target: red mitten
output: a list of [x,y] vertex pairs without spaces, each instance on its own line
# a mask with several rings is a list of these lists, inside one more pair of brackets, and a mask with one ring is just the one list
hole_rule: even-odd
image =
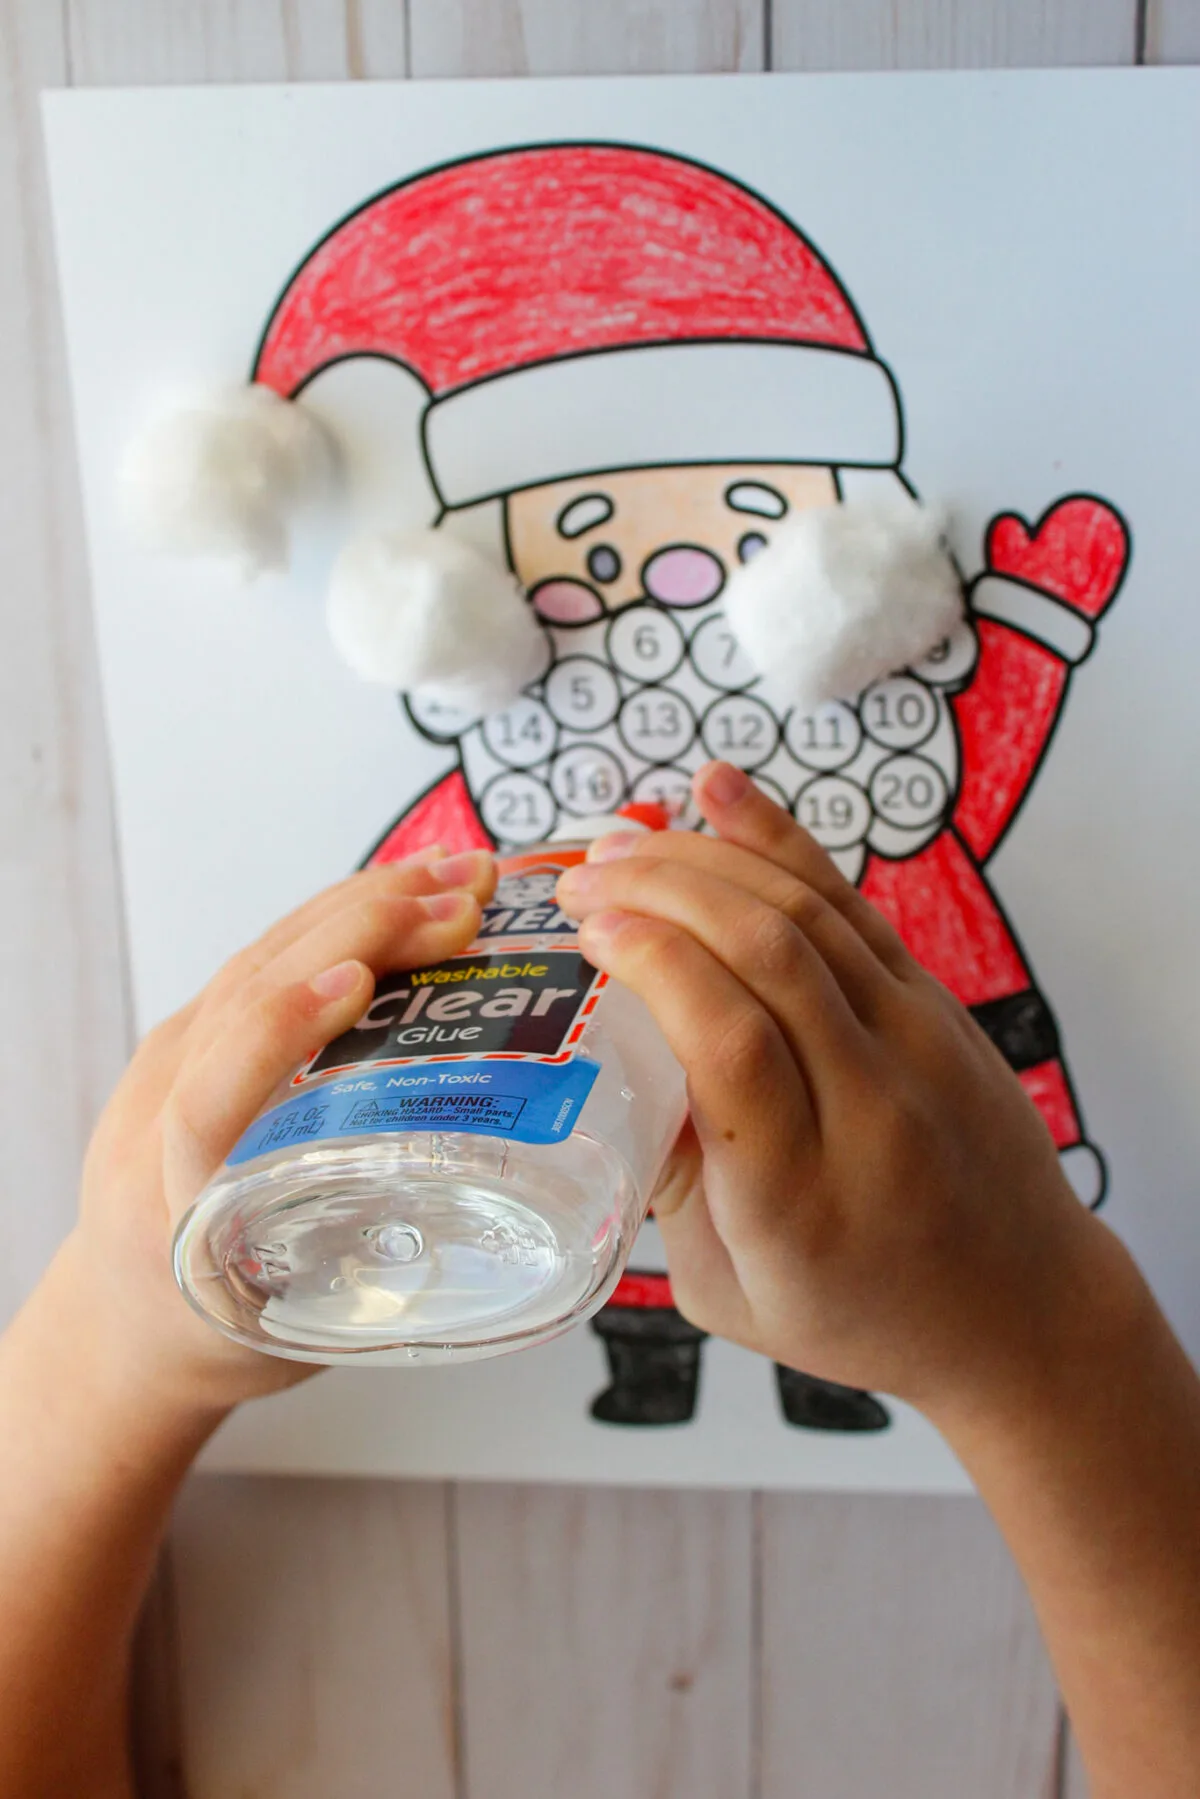
[[1031,528],[1013,512],[995,516],[988,529],[985,542],[986,571],[1013,579],[1046,593],[1092,620],[1098,619],[1117,595],[1129,560],[1130,540],[1125,522],[1110,504],[1093,496],[1077,495],[1057,501]]
[[1051,506],[1032,528],[1015,513],[994,517],[985,537],[986,567],[973,584],[970,599],[979,640],[979,659],[973,681],[953,702],[963,753],[963,775],[953,823],[980,864],[994,852],[1030,785],[1055,727],[1071,672],[1094,648],[1097,621],[1119,591],[1129,559],[1129,533],[1114,507],[1091,495],[1072,495]]

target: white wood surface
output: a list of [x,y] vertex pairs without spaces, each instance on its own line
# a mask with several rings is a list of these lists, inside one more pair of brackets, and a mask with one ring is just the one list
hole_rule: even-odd
[[1200,61],[1200,0],[1147,0],[1146,13],[1144,59],[1148,63],[1165,63],[1188,64]]
[[762,0],[592,0],[591,4],[570,0],[410,0],[412,73],[419,76],[748,71],[764,67],[765,14]]
[[[1012,1566],[973,1502],[527,1489],[208,1478],[191,1483],[178,1512],[170,1577],[159,1589],[142,1656],[146,1795],[182,1794],[175,1757],[183,1753],[189,1799],[616,1799],[1050,1799],[1054,1783],[1054,1691]],[[1132,61],[1137,4],[1130,0],[652,0],[408,0],[287,0],[0,0],[0,219],[7,251],[0,263],[0,539],[5,553],[5,655],[0,664],[0,974],[9,1028],[2,1086],[6,1154],[0,1308],[10,1310],[70,1221],[80,1149],[127,1043],[117,891],[35,102],[41,84],[391,76],[432,75],[761,68],[769,39],[776,68]],[[1200,56],[1197,0],[1149,0],[1147,59]],[[1071,1766],[1065,1793],[1085,1799],[1082,1775]]]
[[1123,64],[1135,61],[1137,0],[902,0],[773,0],[772,66],[778,69],[851,69]]
[[0,1114],[4,1145],[0,1320],[8,1316],[36,1277],[73,1218],[80,1157],[92,1122],[121,1065],[124,1048],[123,980],[104,750],[83,558],[62,340],[56,299],[37,106],[37,89],[65,80],[66,56],[57,8],[9,0],[0,8],[0,226],[5,250],[0,260],[0,533],[4,562],[4,625],[0,672],[0,976],[6,1024]]
[[979,1503],[971,1500],[768,1495],[762,1503],[762,1798],[879,1799],[1052,1799],[1059,1714],[1052,1680],[1029,1603],[1003,1544]]
[[446,1563],[446,1489],[439,1484],[229,1478],[193,1482],[180,1503],[174,1533],[176,1594],[184,1679],[181,1712],[188,1799],[317,1799],[454,1799],[456,1748],[455,1680]]
[[544,1799],[581,1795],[654,1795],[659,1799],[750,1799],[755,1754],[753,1700],[752,1496],[745,1494],[463,1486],[457,1497],[465,1788],[471,1799]]
[[74,83],[110,85],[234,81],[327,80],[403,76],[407,71],[407,28],[405,0],[64,0],[68,20],[71,75]]

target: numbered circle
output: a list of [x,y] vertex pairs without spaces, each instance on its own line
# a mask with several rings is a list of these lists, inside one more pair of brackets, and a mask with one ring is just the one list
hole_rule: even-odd
[[834,700],[808,712],[790,711],[785,722],[785,738],[788,748],[797,760],[808,767],[824,771],[831,771],[841,767],[854,757],[862,740],[862,730],[857,714],[850,706]]
[[485,719],[482,729],[485,744],[497,759],[515,768],[529,767],[547,758],[554,747],[556,728],[551,715],[540,701],[524,696],[504,711],[492,714]]
[[581,732],[601,728],[612,722],[620,703],[620,692],[616,678],[607,666],[594,658],[579,656],[566,658],[552,669],[545,682],[544,691],[545,700],[555,719],[566,728]]
[[701,726],[704,745],[712,757],[724,760],[750,771],[766,762],[777,747],[780,733],[778,721],[766,705],[748,694],[718,700],[706,713]]
[[616,756],[603,748],[590,744],[578,744],[566,750],[555,759],[550,772],[551,787],[555,798],[563,809],[578,817],[609,813],[623,802],[625,788],[625,772]]
[[520,772],[511,771],[497,775],[480,797],[480,815],[487,829],[497,841],[516,845],[538,842],[547,836],[555,823],[556,809],[550,793],[543,782]]
[[919,829],[936,820],[945,809],[948,798],[948,787],[941,770],[923,757],[903,755],[892,757],[880,765],[873,775],[870,788],[871,802],[880,818],[900,829]]
[[742,688],[755,680],[755,673],[723,614],[715,614],[706,619],[696,630],[690,640],[688,653],[694,667],[704,681],[714,687],[727,690]]
[[609,628],[607,643],[609,659],[622,672],[641,681],[654,682],[663,680],[677,669],[684,656],[685,644],[682,630],[673,618],[659,608],[647,605],[627,607],[615,616]]
[[448,704],[425,689],[417,689],[406,698],[406,707],[413,722],[422,733],[436,741],[452,741],[466,731],[476,720],[478,714]]
[[909,749],[925,741],[935,729],[939,714],[938,702],[925,683],[911,676],[897,676],[868,688],[860,702],[860,714],[866,730],[874,741],[889,749]]
[[820,844],[830,850],[846,849],[863,840],[871,821],[870,805],[863,789],[845,777],[831,775],[820,777],[808,784],[798,796],[794,812],[798,822],[813,835]]
[[978,638],[972,625],[965,617],[956,625],[951,633],[932,649],[926,657],[911,665],[915,674],[936,685],[948,686],[960,684],[970,673],[978,656]]
[[689,702],[671,689],[653,687],[637,690],[624,701],[619,715],[618,726],[622,739],[632,754],[647,761],[661,763],[673,761],[691,745],[696,735],[696,719]]
[[686,825],[694,825],[698,818],[692,795],[692,778],[686,770],[676,767],[650,768],[644,772],[632,789],[631,799],[636,802],[654,802],[665,806],[673,818]]

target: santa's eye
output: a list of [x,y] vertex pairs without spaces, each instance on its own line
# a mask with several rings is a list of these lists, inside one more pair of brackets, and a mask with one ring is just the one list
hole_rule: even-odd
[[621,559],[616,549],[606,543],[592,547],[586,559],[588,570],[593,579],[602,583],[610,583],[619,577],[622,567]]
[[782,518],[788,510],[788,504],[784,495],[768,484],[761,482],[742,481],[731,484],[725,494],[726,503],[735,511],[776,519]]
[[767,546],[767,538],[761,532],[747,532],[740,539],[738,545],[738,555],[741,562],[745,563],[749,561]]
[[559,534],[565,538],[572,539],[606,522],[613,514],[614,508],[611,499],[603,493],[590,493],[578,497],[566,505],[559,514],[556,523]]

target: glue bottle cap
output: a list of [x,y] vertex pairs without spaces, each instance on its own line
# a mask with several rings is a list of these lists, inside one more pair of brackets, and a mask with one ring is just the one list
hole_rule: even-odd
[[655,802],[634,802],[613,813],[566,820],[550,835],[549,842],[590,841],[615,832],[632,830],[649,832],[670,829],[671,817],[667,807]]

